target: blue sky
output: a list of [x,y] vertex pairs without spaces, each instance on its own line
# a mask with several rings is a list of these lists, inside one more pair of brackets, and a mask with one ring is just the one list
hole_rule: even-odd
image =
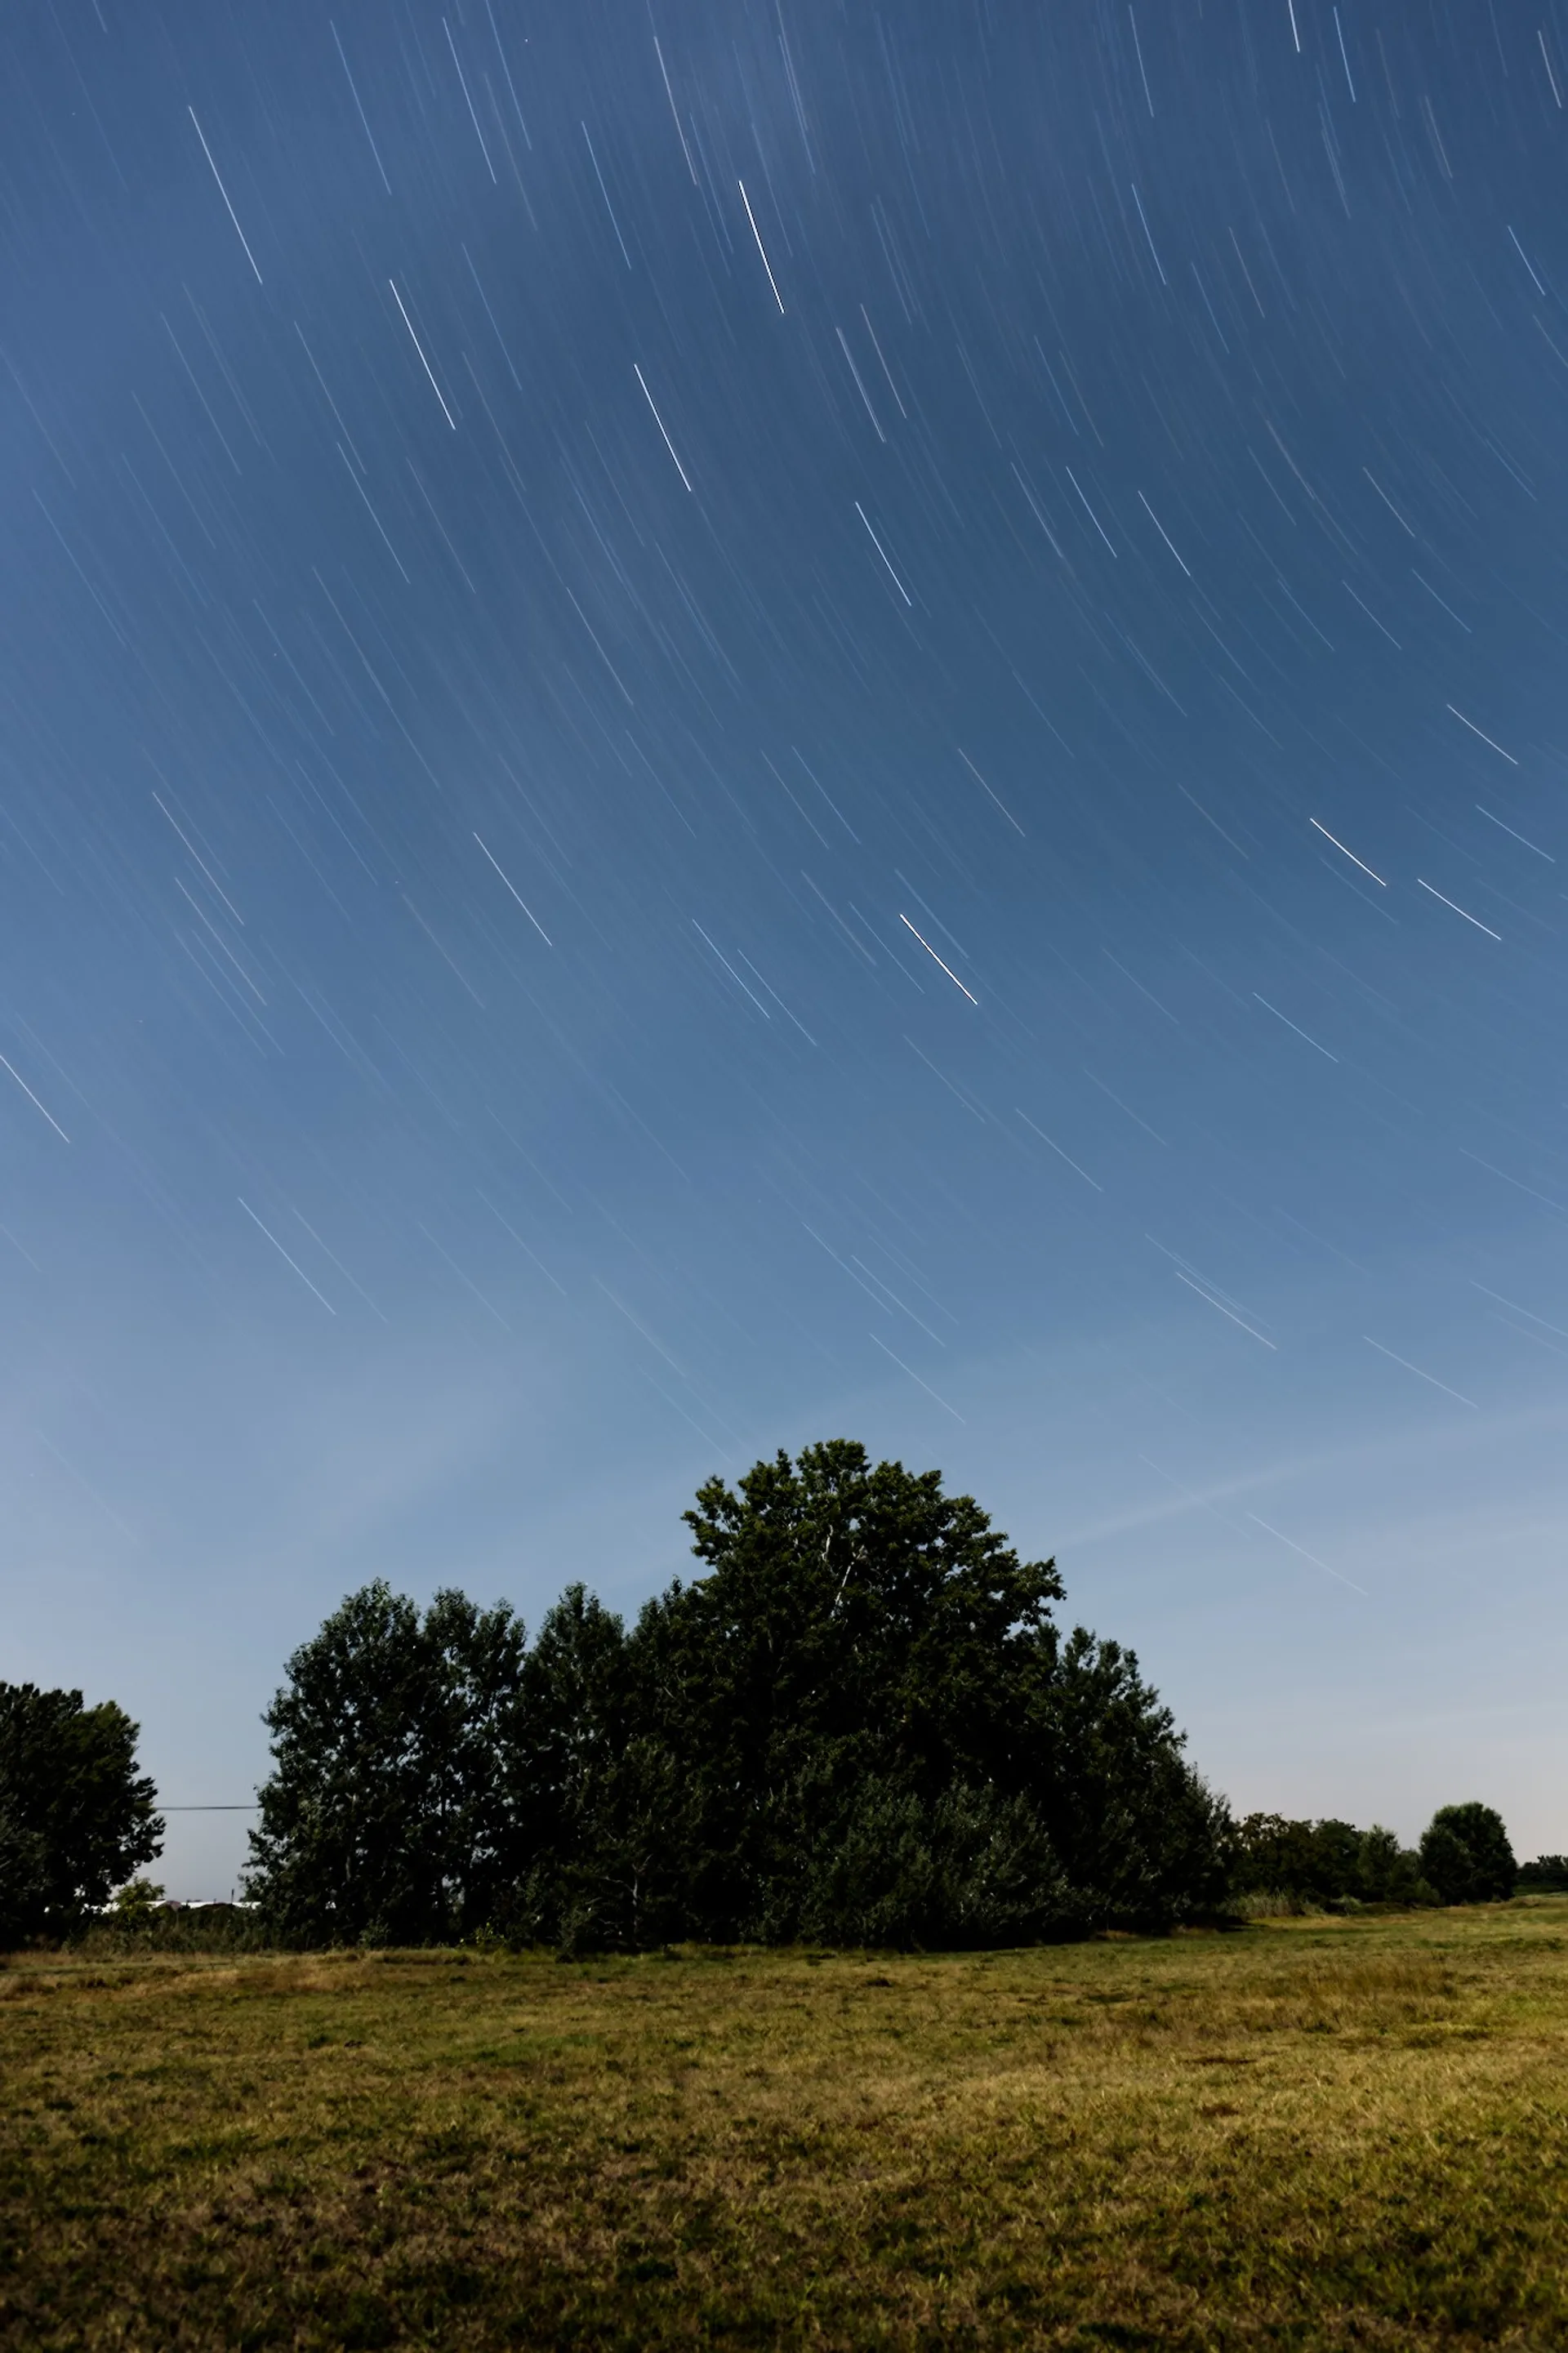
[[[1477,1794],[1502,1807],[1522,1852],[1563,1846],[1564,1078],[1564,54],[1557,12],[1198,9],[521,8],[498,0],[223,14],[84,2],[5,29],[0,1103],[5,1672],[121,1698],[171,1804],[247,1799],[266,1763],[258,1716],[289,1649],[363,1577],[510,1597],[531,1620],[574,1576],[628,1609],[683,1566],[679,1512],[702,1475],[840,1432],[970,1486],[1029,1552],[1058,1554],[1074,1614],[1133,1644],[1234,1802],[1419,1827],[1436,1804]],[[242,1817],[178,1815],[163,1873],[178,1893],[226,1891],[242,1851]]]

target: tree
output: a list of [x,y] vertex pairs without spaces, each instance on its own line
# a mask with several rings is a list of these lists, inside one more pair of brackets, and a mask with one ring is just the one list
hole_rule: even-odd
[[292,1941],[395,1943],[447,1938],[487,1923],[519,1874],[516,1789],[507,1771],[521,1685],[525,1629],[505,1604],[483,1612],[459,1592],[437,1592],[425,1615],[379,1580],[351,1596],[288,1663],[288,1681],[263,1716],[273,1735],[274,1773],[259,1793],[260,1827],[252,1832],[247,1889],[273,1933]]
[[1423,1875],[1420,1857],[1416,1851],[1402,1848],[1395,1831],[1375,1823],[1361,1839],[1356,1862],[1353,1892],[1363,1902],[1406,1906],[1427,1905],[1438,1901],[1435,1891]]
[[1420,1842],[1420,1859],[1423,1874],[1446,1905],[1506,1900],[1513,1894],[1519,1870],[1502,1819],[1494,1810],[1472,1800],[1438,1809]]
[[164,1825],[155,1811],[154,1783],[136,1774],[138,1727],[112,1700],[88,1709],[81,1693],[0,1683],[0,1944],[68,1933],[106,1901],[111,1889],[161,1852]]
[[1395,1905],[1430,1904],[1437,1899],[1422,1877],[1420,1857],[1401,1847],[1395,1833],[1377,1824],[1364,1832],[1340,1820],[1299,1820],[1259,1813],[1246,1818],[1237,1830],[1234,1883],[1239,1893],[1268,1892],[1304,1904],[1329,1905],[1347,1901]]
[[163,1885],[145,1877],[136,1877],[118,1889],[110,1908],[114,1926],[124,1929],[145,1930],[152,1926],[165,1901],[166,1892]]
[[1245,1818],[1237,1828],[1233,1881],[1238,1894],[1265,1894],[1320,1904],[1343,1891],[1324,1886],[1314,1822],[1258,1811]]
[[672,1757],[685,1812],[672,1897],[694,1934],[716,1937],[858,1936],[873,1919],[885,1941],[999,1941],[1116,1922],[1157,1924],[1202,1911],[1224,1892],[1226,1813],[1181,1757],[1182,1740],[1130,1654],[1079,1630],[1064,1643],[1048,1610],[1064,1588],[1052,1561],[1023,1561],[972,1498],[944,1494],[940,1473],[871,1462],[860,1445],[839,1440],[757,1463],[732,1490],[715,1479],[686,1515],[706,1577],[673,1587],[646,1608],[627,1644],[633,1727]]
[[676,1890],[686,1808],[670,1747],[634,1723],[633,1669],[622,1620],[575,1583],[546,1616],[527,1658],[507,1772],[516,1798],[523,1873],[498,1924],[525,1941],[551,1940],[564,1948],[644,1946],[683,1932],[684,1916]]

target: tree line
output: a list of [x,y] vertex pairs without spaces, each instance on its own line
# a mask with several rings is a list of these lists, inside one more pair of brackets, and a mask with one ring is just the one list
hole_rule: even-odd
[[[1127,1649],[1053,1618],[1064,1589],[1052,1560],[1025,1561],[971,1498],[841,1440],[759,1462],[731,1488],[715,1478],[684,1516],[703,1573],[671,1584],[627,1623],[574,1584],[529,1639],[516,1613],[442,1590],[424,1611],[378,1580],[353,1594],[294,1654],[265,1717],[273,1748],[246,1883],[264,1933],[285,1944],[416,1943],[486,1936],[572,1951],[693,1940],[945,1947],[1011,1945],[1110,1928],[1160,1929],[1215,1915],[1238,1896],[1325,1904],[1489,1901],[1514,1892],[1515,1864],[1500,1819],[1481,1805],[1443,1808],[1414,1852],[1385,1830],[1255,1815],[1237,1824],[1185,1757],[1184,1737]],[[135,1726],[113,1704],[86,1710],[79,1695],[0,1684],[0,1944],[69,1929],[160,1848],[153,1788],[134,1771]]]
[[1404,1849],[1394,1832],[1378,1824],[1364,1831],[1342,1820],[1297,1820],[1260,1812],[1247,1817],[1236,1828],[1233,1885],[1239,1895],[1273,1895],[1292,1903],[1342,1907],[1353,1904],[1412,1906],[1506,1901],[1525,1880],[1544,1889],[1568,1885],[1568,1867],[1560,1857],[1544,1857],[1521,1873],[1500,1816],[1492,1809],[1474,1801],[1438,1809],[1415,1849]]

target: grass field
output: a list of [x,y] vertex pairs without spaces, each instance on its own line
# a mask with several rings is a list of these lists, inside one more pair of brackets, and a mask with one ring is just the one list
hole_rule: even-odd
[[951,1957],[722,1952],[599,1962],[446,1953],[141,1959],[18,1958],[0,1973],[0,2344],[29,2348],[671,2347],[1568,2347],[1568,1898],[1493,1908],[1382,1920],[1272,1922],[1237,1933]]

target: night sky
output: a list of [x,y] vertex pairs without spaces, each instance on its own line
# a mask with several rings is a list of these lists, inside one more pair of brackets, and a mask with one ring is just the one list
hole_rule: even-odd
[[[365,1577],[511,1598],[531,1623],[572,1577],[628,1609],[682,1567],[690,1490],[777,1447],[844,1433],[973,1490],[1029,1554],[1057,1553],[1074,1613],[1134,1645],[1233,1802],[1419,1828],[1439,1801],[1498,1803],[1522,1853],[1568,1844],[1563,1454],[1567,1377],[1568,8],[1417,0],[1058,0],[1044,5],[342,0],[320,6],[26,0],[1,34],[0,1219],[3,1672],[121,1698],[168,1802],[245,1801],[266,1765],[259,1715],[289,1650]],[[179,1894],[227,1893],[245,1817],[173,1815],[163,1876]]]

